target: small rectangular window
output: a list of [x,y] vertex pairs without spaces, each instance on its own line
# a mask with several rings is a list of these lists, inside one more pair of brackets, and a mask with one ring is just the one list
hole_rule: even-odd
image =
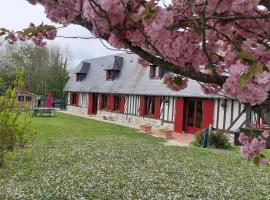
[[107,107],[107,95],[102,95],[102,100],[101,109],[106,109]]
[[114,111],[119,111],[120,109],[120,105],[121,97],[119,95],[115,95],[117,96],[114,96]]
[[160,79],[164,76],[165,72],[161,67],[154,65],[150,65],[150,79]]
[[77,94],[75,93],[73,93],[71,99],[71,105],[77,105]]
[[155,113],[155,97],[146,97],[145,106],[145,114],[148,115],[154,115]]
[[76,81],[79,82],[80,80],[80,74],[77,73],[76,76]]
[[113,74],[112,70],[107,70],[106,73],[106,80],[112,80],[113,78]]
[[30,96],[26,96],[26,101],[32,101],[32,97]]
[[18,101],[24,101],[24,96],[18,96]]

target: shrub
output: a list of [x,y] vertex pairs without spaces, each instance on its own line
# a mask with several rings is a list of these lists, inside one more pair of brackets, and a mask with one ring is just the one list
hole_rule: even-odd
[[211,133],[209,138],[209,142],[210,146],[214,146],[215,148],[226,149],[230,149],[231,147],[231,145],[227,136],[222,132],[217,132],[215,133]]
[[17,78],[14,82],[12,87],[9,88],[4,96],[0,96],[0,167],[4,166],[3,165],[5,152],[13,150],[16,145],[20,147],[24,147],[29,141],[33,139],[35,132],[33,131],[31,126],[32,122],[32,116],[29,110],[25,107],[20,106],[17,102],[15,97],[17,92],[23,85],[22,79],[24,74],[21,72],[16,72]]
[[[209,134],[209,144],[211,147],[223,149],[227,149],[231,148],[231,145],[228,138],[227,137],[223,132],[217,132],[215,133],[213,132]],[[193,144],[192,145],[200,147],[203,145],[204,135],[204,131],[201,131],[197,133],[195,137],[195,141],[191,143]]]

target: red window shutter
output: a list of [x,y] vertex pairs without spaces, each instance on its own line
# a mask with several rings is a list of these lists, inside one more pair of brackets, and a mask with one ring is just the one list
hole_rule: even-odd
[[183,130],[183,122],[184,106],[184,99],[182,98],[178,98],[176,99],[175,108],[175,112],[174,127],[174,131],[177,132],[181,133]]
[[126,96],[122,95],[120,101],[120,112],[123,113],[124,113],[125,109],[125,97]]
[[73,94],[71,92],[70,95],[69,104],[72,105],[73,101]]
[[111,95],[110,94],[109,99],[110,104],[109,109],[111,111],[113,111],[114,107],[114,97],[115,96]]
[[144,116],[145,112],[145,96],[141,96],[140,99],[140,114],[139,112],[140,116]]
[[155,100],[155,110],[154,117],[156,118],[160,118],[160,113],[161,101],[160,97],[156,97]]
[[214,107],[214,100],[210,99],[204,99],[202,103],[203,103],[203,111],[202,115],[203,113],[202,122],[202,127],[203,129],[207,128],[210,124],[213,124]]
[[106,108],[109,112],[111,109],[111,97],[109,94],[107,97],[107,103]]
[[93,113],[93,94],[89,94],[88,97],[88,115],[94,114]]
[[76,106],[80,105],[79,104],[79,94],[77,92],[76,97]]
[[102,105],[103,101],[102,95],[99,95],[99,109],[101,110],[102,109]]

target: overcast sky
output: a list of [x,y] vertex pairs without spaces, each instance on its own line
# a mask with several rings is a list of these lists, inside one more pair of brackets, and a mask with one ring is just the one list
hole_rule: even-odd
[[[1,0],[0,15],[0,28],[3,27],[16,31],[28,27],[29,23],[32,22],[38,26],[41,22],[51,24],[50,20],[45,17],[44,10],[41,6],[34,6],[30,4],[25,0]],[[82,59],[86,59],[110,54],[118,52],[108,50],[101,44],[99,40],[95,39],[88,40],[76,39],[64,39],[58,38],[50,43],[55,43],[65,48],[65,47],[69,48],[70,52],[71,52],[74,66],[79,64]],[[79,26],[71,25],[66,28],[59,31],[57,35],[70,36],[83,36],[87,37],[91,36],[89,31]]]

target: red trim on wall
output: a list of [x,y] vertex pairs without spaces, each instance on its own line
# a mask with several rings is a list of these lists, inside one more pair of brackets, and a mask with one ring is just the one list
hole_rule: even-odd
[[123,113],[124,113],[125,109],[125,96],[123,95],[119,98],[121,98],[120,101],[120,112]]
[[99,109],[101,110],[102,109],[102,105],[103,101],[102,94],[100,94],[99,97]]
[[145,96],[141,96],[140,99],[140,114],[139,112],[140,116],[144,116],[145,112],[144,108],[145,110]]
[[175,110],[175,116],[174,127],[174,131],[180,133],[183,131],[183,121],[184,117],[183,119],[184,111],[184,99],[181,97],[180,97],[176,99]]
[[156,118],[160,118],[160,112],[161,102],[161,98],[160,97],[156,97],[155,100],[155,110],[154,117]]
[[202,127],[203,129],[207,128],[210,124],[213,124],[214,108],[214,100],[210,99],[204,99],[202,103],[203,105],[203,112],[202,123]]
[[80,105],[79,104],[79,95],[80,94],[76,93],[76,106]]
[[70,95],[69,104],[72,105],[73,99],[73,94],[71,92]]
[[93,94],[89,94],[88,97],[88,115],[94,114],[93,113]]
[[113,111],[114,103],[114,96],[112,95],[108,95],[107,98],[107,110],[109,111]]

